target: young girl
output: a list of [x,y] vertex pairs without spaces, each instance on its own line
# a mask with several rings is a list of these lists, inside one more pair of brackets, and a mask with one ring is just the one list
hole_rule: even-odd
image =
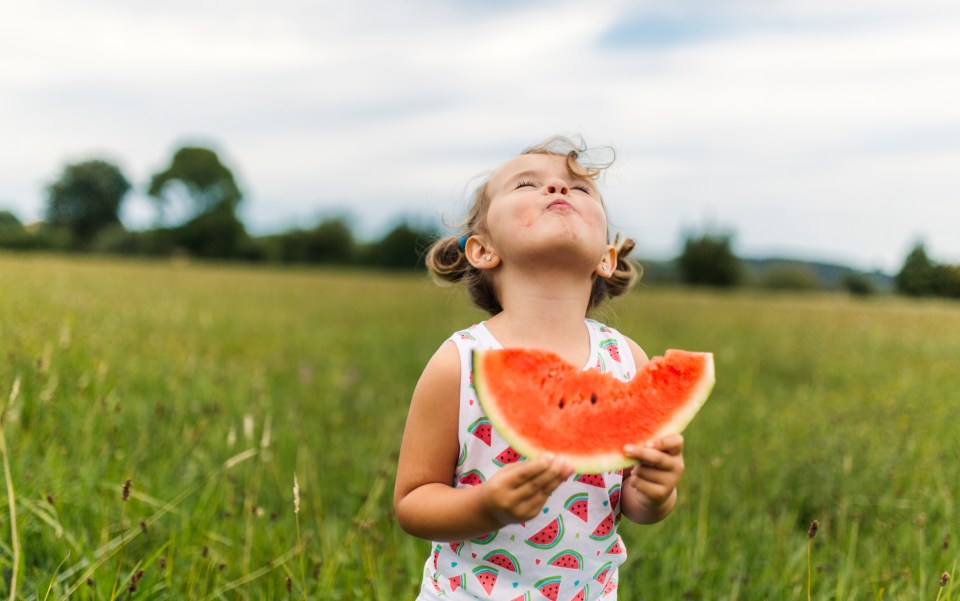
[[627,292],[637,275],[626,257],[634,245],[629,239],[610,244],[604,206],[596,184],[604,166],[587,165],[580,157],[585,149],[564,138],[552,138],[505,163],[479,187],[461,233],[437,241],[428,253],[427,265],[439,279],[465,282],[474,303],[491,314],[489,320],[453,334],[430,359],[414,392],[401,448],[395,491],[397,521],[409,534],[435,542],[425,564],[419,599],[577,600],[616,599],[618,568],[627,556],[617,530],[621,515],[636,523],[649,524],[664,519],[675,506],[677,484],[683,472],[683,437],[675,435],[624,448],[625,454],[639,461],[635,467],[601,474],[575,475],[561,457],[548,455],[521,461],[486,420],[472,386],[471,351],[478,348],[522,347],[549,349],[575,365],[598,369],[628,381],[648,359],[635,342],[585,315],[603,299]]

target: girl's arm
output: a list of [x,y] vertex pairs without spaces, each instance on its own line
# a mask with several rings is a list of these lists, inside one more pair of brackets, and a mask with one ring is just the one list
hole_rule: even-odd
[[482,485],[454,489],[453,483],[456,461],[460,451],[458,436],[460,377],[460,359],[456,346],[451,342],[443,345],[428,363],[414,392],[401,446],[394,497],[397,520],[406,532],[421,538],[438,541],[460,540],[477,537],[498,529],[507,524],[531,519],[540,512],[551,492],[573,471],[556,458],[548,457],[507,465]]
[[[629,445],[623,450],[627,455],[637,459],[640,463],[624,471],[621,501],[621,512],[631,521],[642,524],[652,524],[661,520],[671,513],[676,503],[677,495],[677,485],[684,471],[683,448],[683,437],[677,434],[650,441],[642,445]],[[646,355],[635,342],[627,338],[627,342],[634,356],[637,370],[649,361]]]

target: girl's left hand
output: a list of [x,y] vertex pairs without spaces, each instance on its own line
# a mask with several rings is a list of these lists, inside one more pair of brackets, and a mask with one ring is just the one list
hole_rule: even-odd
[[683,447],[684,439],[680,434],[673,434],[638,445],[626,445],[623,452],[629,457],[636,459],[640,462],[628,471],[624,469],[624,485],[634,489],[640,496],[639,502],[649,511],[664,510],[668,513],[672,506],[677,485],[684,471]]

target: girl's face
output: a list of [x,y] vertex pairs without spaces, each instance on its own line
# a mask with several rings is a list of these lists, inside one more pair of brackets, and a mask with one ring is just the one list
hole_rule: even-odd
[[490,199],[486,219],[486,227],[491,246],[504,263],[520,264],[529,261],[548,261],[552,264],[575,264],[593,271],[610,247],[607,241],[607,221],[602,201],[594,181],[578,176],[569,169],[566,156],[542,154],[529,154],[516,157],[502,166],[488,181],[487,190]]

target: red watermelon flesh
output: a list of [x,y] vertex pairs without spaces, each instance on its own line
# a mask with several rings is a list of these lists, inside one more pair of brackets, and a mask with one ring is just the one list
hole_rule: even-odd
[[490,596],[498,578],[498,573],[495,569],[483,567],[478,567],[473,569],[474,574],[476,579],[488,596]]
[[605,486],[605,480],[603,475],[598,473],[594,474],[588,474],[582,474],[576,477],[575,480],[588,485],[604,488]]
[[518,563],[515,556],[503,549],[498,549],[487,554],[483,558],[484,560],[492,564],[502,568],[519,574],[519,570]]
[[578,518],[587,523],[589,517],[588,510],[589,506],[588,499],[588,495],[585,493],[577,493],[568,498],[564,505],[566,509]]
[[548,565],[563,568],[577,570],[581,569],[583,563],[583,559],[582,555],[572,549],[568,549],[557,554],[548,562]]
[[553,577],[548,577],[536,582],[534,586],[545,597],[553,601],[557,600],[561,583],[561,579],[558,575]]
[[523,457],[511,447],[507,447],[492,460],[497,466],[502,466],[519,461]]
[[595,540],[604,540],[610,537],[614,531],[615,519],[612,512],[600,523],[599,523],[593,532],[589,537]]
[[714,383],[713,354],[671,350],[645,364],[629,382],[624,382],[607,373],[578,369],[549,351],[523,349],[474,350],[473,361],[478,398],[489,420],[516,451],[531,459],[547,451],[561,455],[580,474],[595,474],[632,465],[636,461],[623,455],[623,447],[682,431],[707,399]]
[[471,470],[461,475],[459,479],[460,483],[469,486],[476,486],[482,484],[485,480],[483,474],[477,470]]
[[530,545],[537,548],[546,549],[554,547],[562,537],[563,529],[562,517],[558,516],[536,533],[524,541]]

